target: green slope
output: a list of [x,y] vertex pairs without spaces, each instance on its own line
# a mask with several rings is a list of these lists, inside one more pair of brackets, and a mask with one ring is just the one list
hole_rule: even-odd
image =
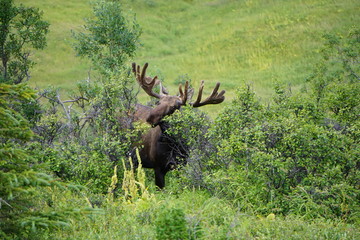
[[[206,80],[208,89],[217,81],[221,82],[231,98],[235,89],[244,82],[252,84],[261,97],[266,98],[271,94],[272,84],[276,81],[288,83],[295,88],[305,79],[318,59],[317,49],[323,44],[322,37],[324,33],[333,33],[346,34],[350,28],[360,24],[360,2],[356,0],[345,0],[341,1],[323,0],[221,0],[214,1],[198,0],[169,1],[165,0],[130,0],[124,1],[124,7],[134,14],[143,30],[141,38],[143,46],[139,49],[134,61],[141,63],[150,62],[149,72],[161,76],[172,93],[176,92],[176,79],[186,74],[192,79],[195,86],[202,80]],[[68,1],[48,0],[23,0],[24,5],[40,7],[44,12],[45,19],[49,21],[51,25],[47,49],[34,55],[38,63],[33,70],[31,84],[42,87],[52,84],[69,89],[77,81],[87,77],[89,66],[83,61],[76,57],[70,45],[72,29],[78,29],[84,23],[83,19],[92,12],[87,0]]]

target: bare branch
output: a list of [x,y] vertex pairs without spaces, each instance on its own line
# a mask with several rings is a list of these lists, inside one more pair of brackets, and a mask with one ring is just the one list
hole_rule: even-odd
[[70,103],[77,102],[80,100],[84,100],[88,101],[88,99],[84,97],[78,97],[78,98],[71,100],[66,100],[61,102],[64,103],[69,103],[72,102]]

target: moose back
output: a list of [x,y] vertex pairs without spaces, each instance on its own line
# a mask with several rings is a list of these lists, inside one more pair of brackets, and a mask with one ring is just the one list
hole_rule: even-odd
[[[137,121],[144,121],[152,126],[142,137],[139,146],[139,154],[144,168],[153,168],[155,172],[155,184],[160,188],[165,187],[165,176],[167,172],[176,167],[179,162],[179,158],[186,158],[187,149],[182,147],[176,146],[177,141],[165,133],[169,125],[162,119],[166,116],[170,115],[183,106],[188,104],[194,107],[199,107],[210,104],[218,104],[224,101],[225,97],[225,91],[218,92],[221,83],[217,83],[210,96],[202,102],[202,94],[204,85],[204,81],[201,82],[197,98],[194,103],[187,103],[193,94],[193,89],[189,87],[189,83],[187,80],[183,89],[180,83],[178,95],[169,95],[164,87],[163,88],[160,81],[156,76],[152,78],[146,75],[146,71],[148,64],[146,62],[141,71],[140,66],[133,63],[132,69],[138,83],[145,92],[150,96],[158,99],[157,105],[153,108],[137,104],[134,118]],[[158,85],[160,86],[160,93],[153,92],[153,88]],[[133,161],[137,162],[136,155],[133,150],[132,156]]]

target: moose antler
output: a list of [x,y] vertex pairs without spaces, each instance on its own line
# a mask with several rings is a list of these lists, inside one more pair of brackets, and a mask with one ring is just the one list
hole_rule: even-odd
[[192,97],[193,93],[193,89],[191,88],[189,88],[189,83],[187,80],[185,83],[184,92],[182,89],[182,84],[179,85],[179,92],[180,96],[178,97],[180,97],[182,101],[182,105],[185,105],[188,99]]
[[[156,75],[153,79],[152,77],[145,76],[147,67],[148,67],[148,63],[145,63],[142,70],[140,75],[140,66],[135,63],[132,63],[132,70],[135,76],[137,81],[144,91],[150,96],[160,99],[162,95],[167,94],[166,90],[162,87],[161,82]],[[154,86],[159,85],[160,83],[160,88],[161,94],[160,94],[153,92],[153,90]]]
[[215,87],[210,96],[207,98],[202,102],[201,103],[202,94],[204,86],[204,81],[201,81],[201,84],[199,90],[198,96],[195,102],[191,104],[194,107],[200,107],[209,104],[218,104],[224,101],[225,98],[224,93],[225,95],[225,90],[222,90],[219,94],[218,92],[219,86],[220,88],[220,83],[218,82]]
[[[144,91],[150,96],[160,99],[165,95],[169,95],[165,88],[161,84],[161,82],[156,75],[153,79],[152,77],[145,76],[148,65],[148,63],[145,63],[141,72],[140,66],[135,63],[132,63],[132,70],[135,76],[137,81]],[[219,94],[218,91],[221,83],[217,83],[210,96],[203,101],[201,101],[204,85],[204,81],[201,81],[198,96],[195,102],[189,104],[194,107],[199,107],[210,104],[218,104],[224,101],[225,97],[225,92],[223,89]],[[185,82],[184,91],[181,84],[179,86],[179,97],[177,97],[181,99],[181,105],[186,105],[186,102],[193,96],[194,90],[189,87],[189,82],[187,81]],[[153,88],[157,85],[160,85],[160,93],[153,92]]]

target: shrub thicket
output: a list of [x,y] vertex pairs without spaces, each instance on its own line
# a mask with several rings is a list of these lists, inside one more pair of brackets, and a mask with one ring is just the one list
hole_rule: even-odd
[[73,33],[76,40],[74,47],[78,55],[90,59],[97,72],[95,80],[90,78],[77,84],[77,88],[71,95],[69,100],[64,100],[58,89],[51,88],[41,91],[39,95],[49,103],[44,106],[41,117],[34,127],[43,151],[48,152],[50,168],[61,178],[83,184],[94,192],[106,192],[108,183],[112,175],[114,166],[119,165],[119,173],[122,173],[121,158],[127,157],[132,144],[138,138],[139,132],[132,122],[132,115],[136,100],[136,92],[133,88],[133,79],[129,77],[130,70],[124,67],[129,58],[133,56],[137,46],[140,30],[136,22],[129,22],[123,13],[121,3],[114,1],[95,1],[93,11],[93,16],[86,21],[83,32]]
[[219,196],[232,200],[243,210],[262,214],[277,213],[286,214],[295,213],[309,218],[318,217],[332,218],[337,217],[351,221],[359,221],[359,208],[358,204],[360,195],[359,182],[360,171],[359,152],[359,99],[360,91],[358,62],[360,54],[359,49],[359,31],[352,31],[348,38],[342,39],[335,36],[327,36],[328,42],[323,51],[323,58],[308,81],[306,88],[301,93],[293,94],[290,90],[276,84],[273,103],[265,105],[260,102],[249,86],[240,89],[232,102],[218,117],[207,133],[209,144],[216,147],[216,151],[206,159],[202,165],[211,164],[212,168],[203,168],[202,174],[206,176],[202,185]]
[[[55,189],[63,194],[66,193],[65,189],[72,185],[62,183],[57,179],[53,179],[39,163],[45,154],[32,150],[30,141],[33,135],[28,122],[19,112],[15,110],[17,105],[33,100],[36,93],[24,84],[10,85],[0,83],[0,182],[0,237],[3,239],[40,239],[46,232],[61,229],[69,226],[69,217],[76,214],[73,208],[68,205],[63,208],[53,209],[54,202],[50,193]],[[78,189],[75,185],[72,189]],[[76,209],[80,213],[80,209]]]

